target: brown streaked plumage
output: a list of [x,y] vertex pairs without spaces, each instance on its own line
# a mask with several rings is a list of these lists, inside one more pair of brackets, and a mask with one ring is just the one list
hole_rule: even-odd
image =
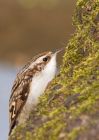
[[[34,57],[31,61],[27,63],[28,64],[24,66],[22,70],[18,73],[13,85],[12,89],[12,93],[10,97],[9,104],[9,115],[10,127],[9,136],[11,133],[13,128],[17,125],[18,121],[18,117],[22,110],[22,109],[24,106],[27,100],[29,94],[31,81],[32,81],[33,76],[43,70],[46,64],[50,61],[52,53],[53,52],[45,52],[43,53],[42,53]],[[38,63],[35,64],[36,60],[38,60],[38,58],[43,57],[41,56],[47,57],[47,61],[43,61],[43,60]]]
[[56,53],[49,52],[45,52],[40,54],[36,56],[29,62],[24,66],[22,70],[18,73],[13,85],[9,102],[9,115],[10,127],[9,136],[16,125],[21,123],[23,120],[23,116],[26,120],[27,118],[27,116],[31,110],[32,105],[34,108],[35,103],[37,103],[39,96],[42,95],[42,94],[46,88],[48,84],[55,76],[57,68],[56,63],[56,57],[57,53],[58,53],[64,49],[62,49],[55,52]]

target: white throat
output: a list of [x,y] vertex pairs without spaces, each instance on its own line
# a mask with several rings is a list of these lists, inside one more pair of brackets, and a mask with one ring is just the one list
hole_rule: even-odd
[[48,84],[55,76],[57,70],[56,61],[56,55],[55,53],[49,62],[45,67],[43,71],[37,75],[34,76],[31,83],[29,96],[28,97],[26,104],[31,104],[29,105],[36,104],[38,101],[39,96],[43,94]]

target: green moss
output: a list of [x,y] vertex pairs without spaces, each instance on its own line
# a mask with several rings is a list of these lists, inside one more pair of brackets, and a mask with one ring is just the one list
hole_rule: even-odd
[[26,140],[31,140],[32,139],[32,135],[31,132],[26,132]]
[[[46,139],[51,140],[49,139],[57,140],[57,137],[59,133],[63,127],[64,123],[62,122],[63,121],[58,118],[60,117],[55,117],[55,119],[54,119],[50,121],[49,121],[37,129],[36,129],[33,139],[37,140],[41,139],[42,140]],[[54,131],[50,128],[52,128],[56,131]]]
[[[96,125],[99,120],[99,116],[97,120],[94,116],[97,116],[98,108],[96,105],[99,104],[99,51],[98,28],[99,12],[98,14],[99,9],[98,0],[77,0],[77,4],[75,14],[73,19],[73,23],[76,27],[76,30],[74,34],[66,47],[65,53],[63,58],[63,62],[60,73],[60,76],[56,77],[49,86],[44,95],[40,97],[39,103],[35,109],[34,108],[30,116],[30,117],[25,126],[22,127],[18,126],[11,140],[17,139],[36,140],[47,140],[45,139],[52,140],[75,140],[79,138],[83,139],[83,137],[90,139],[92,134],[91,133],[91,129],[93,128],[92,121],[92,117]],[[95,130],[98,131],[99,127]],[[98,133],[95,134],[96,138]],[[85,120],[88,118],[88,121]],[[86,126],[87,123],[87,128]]]
[[69,132],[68,139],[69,140],[73,140],[77,139],[78,133],[80,132],[81,133],[82,132],[84,128],[76,127],[78,128],[74,128],[71,132],[70,134]]

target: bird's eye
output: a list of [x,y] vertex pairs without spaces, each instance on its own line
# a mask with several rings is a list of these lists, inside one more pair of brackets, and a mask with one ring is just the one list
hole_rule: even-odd
[[42,59],[44,60],[43,61],[45,62],[49,59],[46,57]]

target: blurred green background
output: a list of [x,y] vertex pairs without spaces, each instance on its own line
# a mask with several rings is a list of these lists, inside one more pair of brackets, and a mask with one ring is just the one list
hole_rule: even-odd
[[36,54],[37,54],[46,50],[55,50],[55,49],[63,47],[67,42],[74,30],[72,24],[72,17],[74,10],[75,4],[75,0],[8,0],[0,0],[0,61],[2,62],[9,62],[15,65],[18,65],[24,63],[27,59],[32,57]]
[[7,137],[9,129],[8,113],[9,103],[9,97],[11,93],[11,88],[14,80],[19,69],[23,64],[27,62],[28,59],[41,52],[48,50],[52,50],[52,51],[65,46],[74,31],[74,29],[72,25],[72,17],[75,7],[75,1],[77,0],[0,0],[0,105],[0,111],[3,113],[0,113],[0,136],[3,140],[7,140]]

